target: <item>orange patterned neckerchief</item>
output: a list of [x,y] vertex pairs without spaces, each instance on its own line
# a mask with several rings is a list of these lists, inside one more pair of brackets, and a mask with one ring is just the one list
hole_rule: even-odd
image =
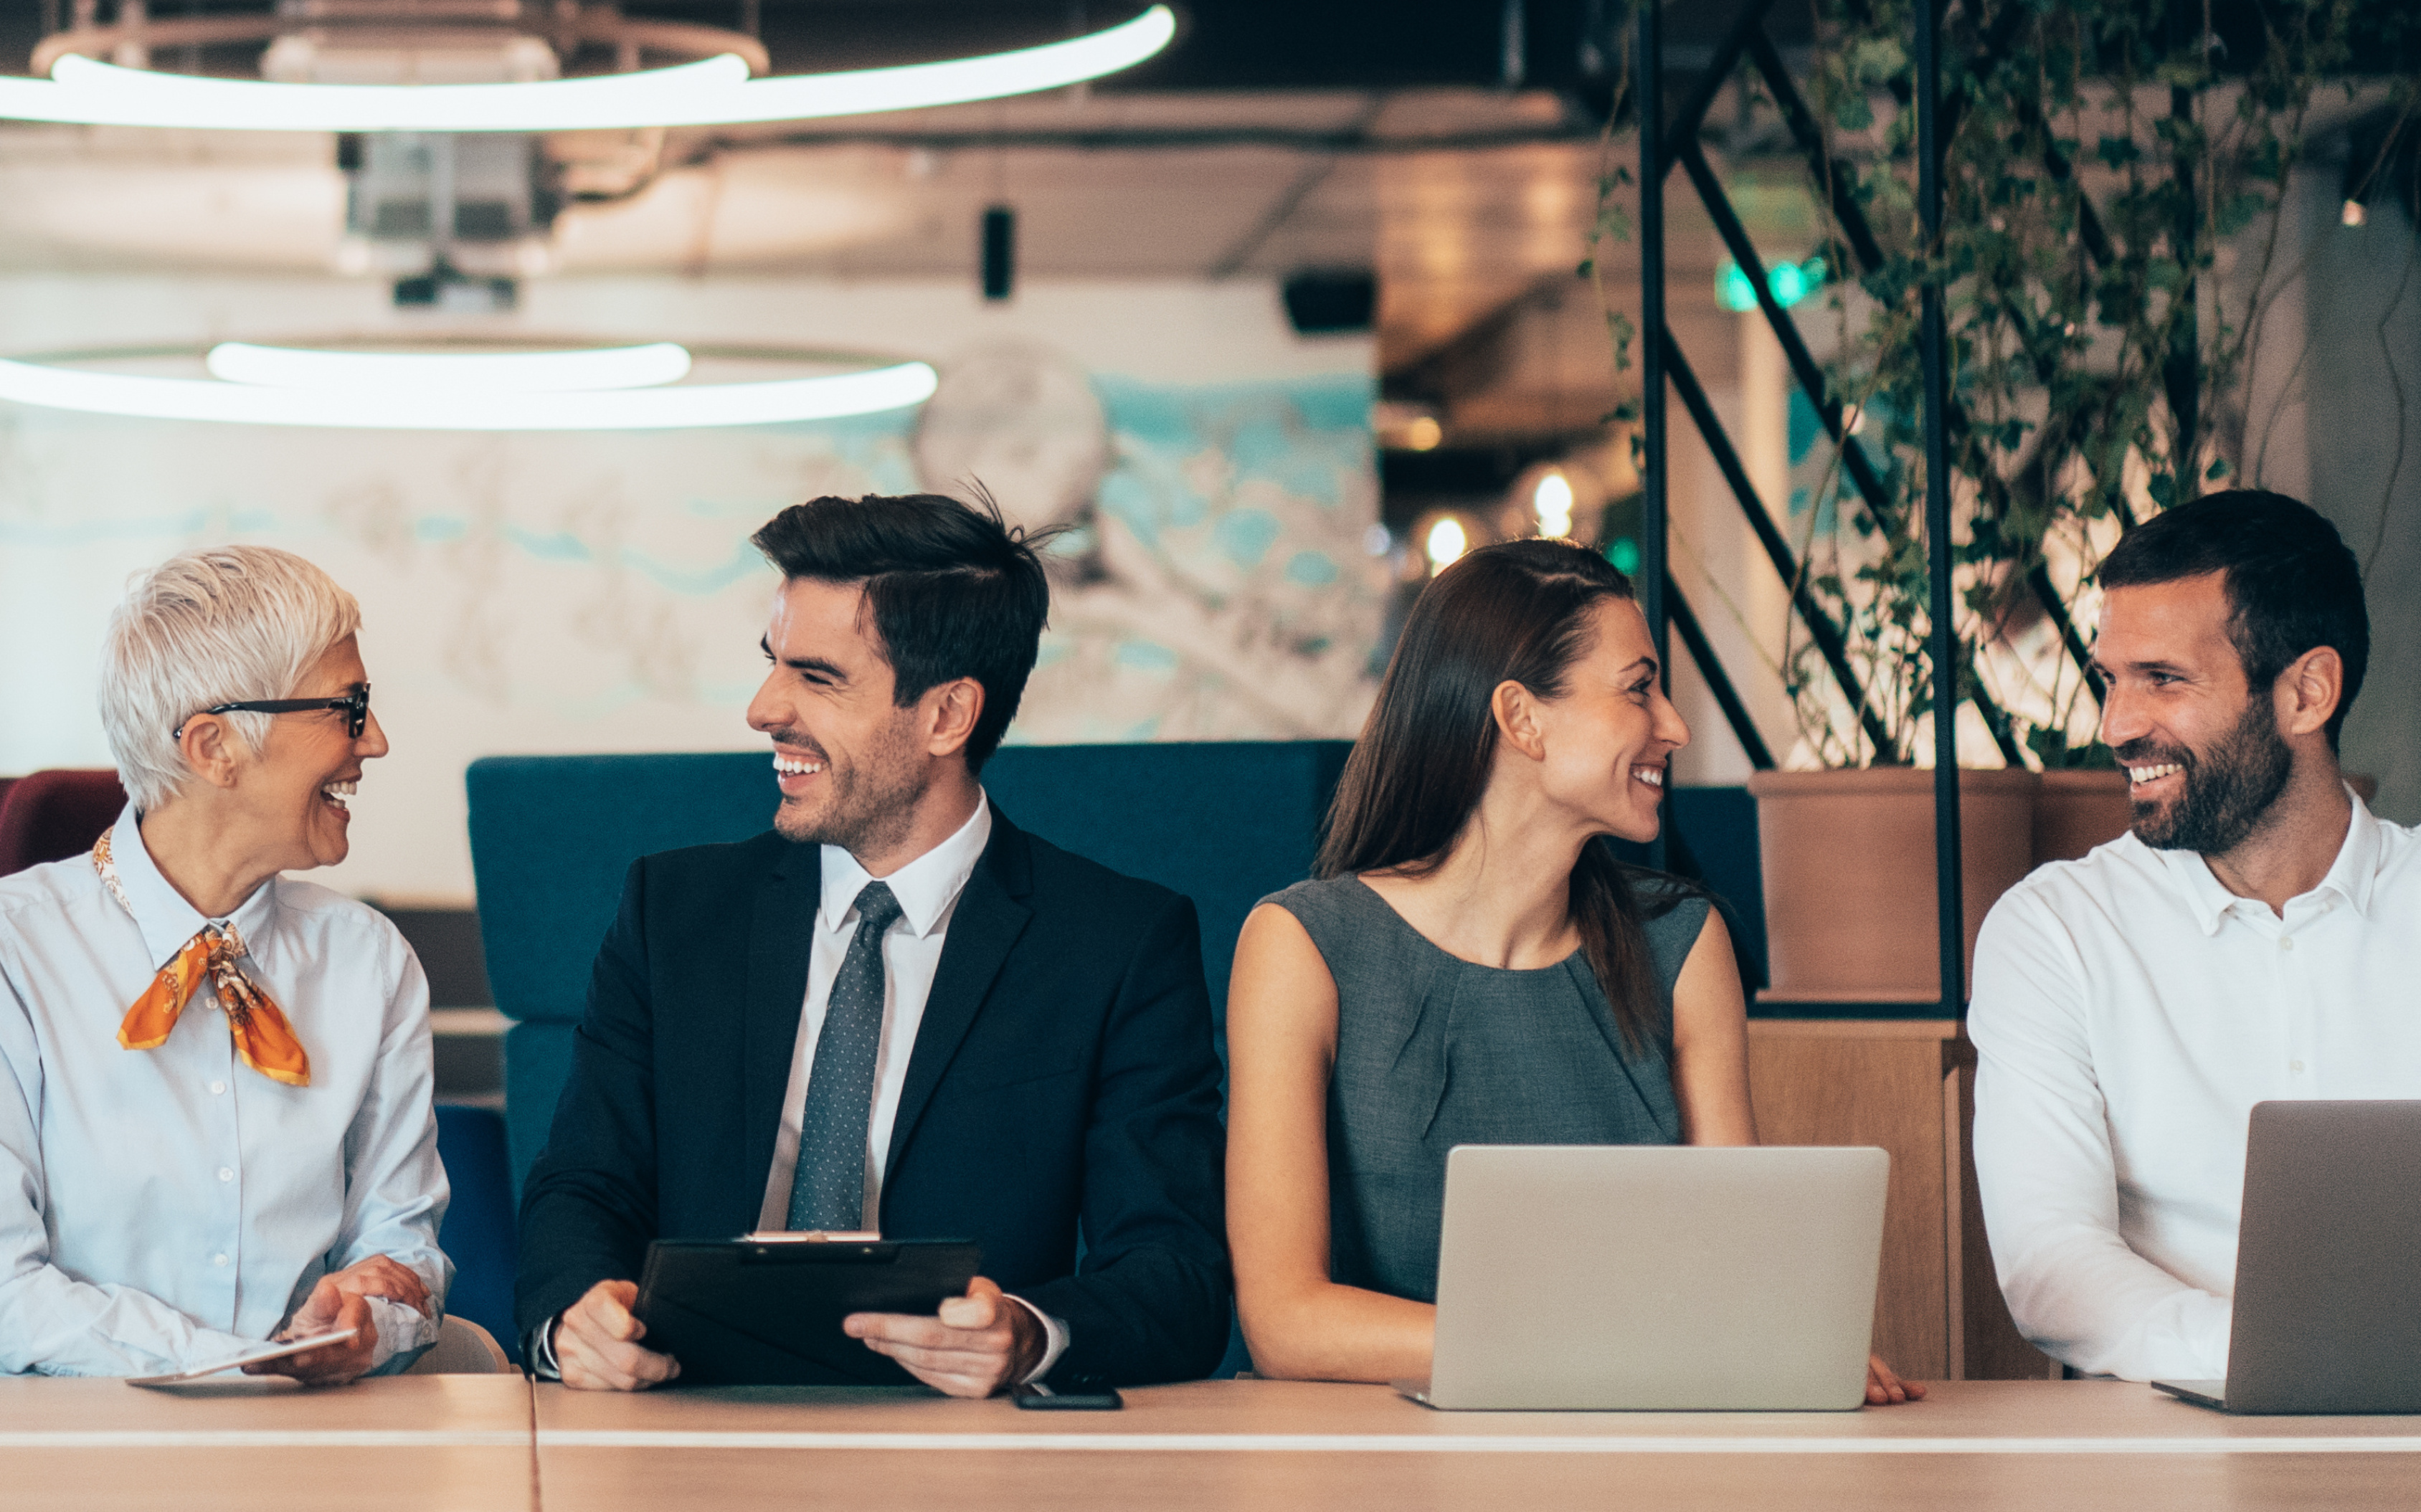
[[[309,1085],[309,1060],[285,1016],[269,995],[237,968],[237,960],[247,954],[246,945],[232,924],[209,924],[178,950],[128,1011],[116,1037],[123,1048],[145,1051],[164,1043],[182,1011],[206,976],[215,987],[218,1002],[227,1016],[236,1050],[244,1063],[271,1079],[293,1086]],[[119,882],[110,851],[114,826],[97,840],[91,859],[105,887],[133,918],[134,912]]]

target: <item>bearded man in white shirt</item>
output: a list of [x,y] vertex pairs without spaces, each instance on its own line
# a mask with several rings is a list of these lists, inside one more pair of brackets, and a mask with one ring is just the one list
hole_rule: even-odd
[[308,561],[267,547],[233,546],[184,553],[140,578],[109,621],[101,682],[102,718],[132,802],[91,853],[0,878],[0,1372],[121,1377],[170,1372],[233,1358],[269,1339],[346,1333],[350,1340],[251,1368],[328,1384],[406,1367],[435,1340],[451,1267],[436,1245],[449,1190],[436,1153],[428,985],[393,924],[364,905],[278,873],[337,864],[349,853],[347,795],[388,742],[369,709],[354,600]]
[[2413,831],[2375,818],[2341,777],[2336,744],[2365,673],[2369,637],[2359,566],[2332,525],[2304,505],[2273,493],[2234,491],[2181,505],[2130,531],[2101,567],[2105,603],[2094,660],[2105,682],[2102,735],[2132,779],[2132,831],[2081,860],[2043,866],[1995,904],[1978,937],[1969,1030],[1979,1051],[1975,1146],[1985,1215],[2001,1284],[2021,1333],[2076,1371],[2132,1379],[2217,1379],[2226,1375],[2247,1126],[2251,1105],[2263,1099],[2421,1098],[2421,849]]

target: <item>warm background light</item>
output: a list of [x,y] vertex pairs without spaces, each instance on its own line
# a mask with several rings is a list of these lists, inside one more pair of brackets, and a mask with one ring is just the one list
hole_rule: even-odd
[[1432,576],[1460,557],[1468,549],[1468,536],[1462,524],[1455,517],[1447,516],[1433,523],[1426,536],[1425,550],[1430,563]]
[[1534,491],[1533,507],[1539,535],[1545,538],[1565,538],[1572,535],[1574,491],[1570,480],[1560,471],[1551,471],[1541,476]]

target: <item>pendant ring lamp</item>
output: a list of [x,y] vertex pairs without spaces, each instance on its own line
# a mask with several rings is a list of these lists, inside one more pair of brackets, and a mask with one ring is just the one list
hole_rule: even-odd
[[[919,404],[935,390],[938,376],[929,364],[849,353],[753,346],[700,345],[694,354],[709,359],[852,366],[853,371],[747,382],[683,383],[694,351],[675,343],[549,348],[539,342],[487,343],[451,342],[410,351],[411,342],[388,340],[349,351],[330,343],[309,348],[227,342],[209,349],[146,347],[81,350],[0,359],[0,399],[52,409],[157,419],[375,429],[493,431],[671,429],[776,424],[873,413]],[[162,377],[74,365],[198,357],[211,378]]]
[[1129,22],[1068,40],[988,55],[889,68],[750,79],[747,62],[730,54],[667,68],[592,77],[505,84],[350,86],[224,79],[117,67],[74,54],[58,56],[49,80],[0,78],[0,118],[62,123],[198,129],[312,132],[519,132],[723,125],[817,118],[965,103],[1068,86],[1129,68],[1164,50],[1175,35],[1176,20],[1166,5],[1155,5]]

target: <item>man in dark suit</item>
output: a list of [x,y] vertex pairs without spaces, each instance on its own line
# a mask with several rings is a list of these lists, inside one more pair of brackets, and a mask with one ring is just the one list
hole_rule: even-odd
[[817,500],[785,510],[753,538],[785,575],[763,646],[772,666],[747,719],[771,739],[780,802],[772,834],[641,859],[601,953],[550,1140],[524,1185],[518,1313],[532,1362],[573,1386],[632,1390],[671,1380],[679,1363],[646,1347],[633,1284],[653,1238],[729,1238],[751,1229],[881,1229],[888,1238],[973,1238],[988,1271],[933,1317],[855,1315],[847,1332],[941,1391],[980,1396],[1023,1381],[1090,1374],[1132,1382],[1199,1377],[1216,1365],[1227,1330],[1217,1067],[1192,902],[1070,854],[1019,830],[986,800],[976,775],[1011,719],[1036,658],[1049,591],[1036,553],[991,510],[921,495]]

